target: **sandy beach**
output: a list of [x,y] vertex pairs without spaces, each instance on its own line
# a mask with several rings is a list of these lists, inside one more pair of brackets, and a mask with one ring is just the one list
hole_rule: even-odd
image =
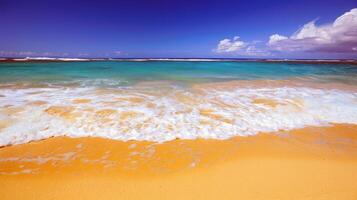
[[150,1],[144,0],[122,1],[21,1],[0,1],[0,25],[5,29],[0,31],[0,200],[357,200],[357,0],[301,1],[243,1]]
[[[28,67],[45,71],[59,69],[64,73],[61,78],[73,73],[68,80],[55,80],[43,81],[46,77],[39,76],[40,82],[30,76],[28,81],[8,81],[0,85],[0,188],[1,200],[23,199],[28,200],[101,199],[214,199],[273,200],[277,199],[316,200],[357,200],[357,95],[353,68],[347,65],[343,68],[334,66],[290,66],[283,63],[278,66],[291,76],[280,79],[229,80],[226,74],[219,72],[213,78],[195,83],[186,71],[184,76],[170,79],[146,80],[147,68],[153,66],[152,72],[160,64],[163,70],[168,65],[181,69],[181,62],[154,63],[146,62],[134,63],[106,62],[89,62],[85,65],[78,62],[65,64],[55,62],[48,65],[24,63],[18,68],[6,65],[3,71],[9,74],[13,69],[21,72]],[[97,74],[102,72],[101,64],[111,66],[110,70],[123,75],[129,65],[134,74],[116,78],[110,77],[110,73],[98,80]],[[274,72],[276,65],[256,63],[246,63],[242,66],[258,67],[250,76],[256,76],[257,71],[265,77],[267,68]],[[235,70],[240,63],[215,63],[212,67],[214,72],[231,65]],[[90,78],[84,79],[77,78],[73,65],[82,68]],[[202,66],[201,73],[211,76],[206,66],[214,62],[197,63]],[[309,76],[295,74],[303,67],[311,71]],[[140,70],[145,71],[139,81],[133,81]],[[184,63],[190,69],[198,69],[195,63]],[[339,69],[344,76],[334,74]],[[164,71],[167,78],[173,73]],[[133,80],[125,83],[124,78]],[[88,65],[93,68],[86,72]],[[228,80],[217,81],[221,77]],[[321,75],[315,71],[321,69]],[[236,72],[242,76],[246,73]],[[344,70],[352,72],[346,74]]]
[[162,143],[140,142],[135,141],[126,142],[97,138],[78,138],[58,137],[30,143],[0,148],[0,191],[3,199],[154,199],[315,199],[357,199],[357,170],[357,125],[338,124],[331,127],[309,127],[292,131],[272,134],[262,134],[246,137],[237,137],[226,140],[178,140]]

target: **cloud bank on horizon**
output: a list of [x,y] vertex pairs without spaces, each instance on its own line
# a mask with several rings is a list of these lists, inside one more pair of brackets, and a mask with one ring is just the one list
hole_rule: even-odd
[[273,52],[308,52],[331,53],[348,53],[357,54],[357,8],[353,8],[339,17],[332,23],[321,25],[316,25],[316,19],[306,24],[292,35],[290,37],[278,34],[274,34],[270,36],[268,42],[262,47],[258,48],[254,42],[253,43],[242,41],[239,36],[236,36],[232,39],[224,39],[219,42],[216,49],[213,51],[223,54],[223,53],[230,54],[254,56],[265,56],[272,55]]
[[29,51],[8,51],[0,50],[0,56],[5,57],[10,57],[8,58],[15,57],[29,57],[33,58],[38,57],[50,57],[48,58],[57,57],[62,57],[67,58],[65,57],[77,58],[75,57],[82,58],[92,58],[113,57],[124,56],[128,54],[123,52],[124,51],[119,51],[107,52],[99,54],[92,55],[92,54],[80,52],[76,53],[60,52],[49,52]]

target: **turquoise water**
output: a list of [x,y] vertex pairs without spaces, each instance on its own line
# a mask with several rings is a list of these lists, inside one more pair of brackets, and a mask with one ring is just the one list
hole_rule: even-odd
[[97,80],[98,84],[114,86],[119,85],[129,85],[141,81],[165,80],[188,83],[193,82],[228,81],[233,80],[279,79],[285,79],[298,77],[314,79],[322,81],[335,81],[356,84],[357,68],[355,65],[347,64],[313,64],[291,63],[241,62],[178,62],[170,61],[138,62],[96,61],[90,62],[34,62],[0,63],[0,83],[17,82],[48,82],[50,83],[72,81],[84,81]]
[[265,132],[276,133],[311,126],[328,126],[332,124],[357,124],[357,66],[345,64],[325,64],[249,62],[194,62],[154,61],[146,62],[93,61],[89,62],[24,62],[0,63],[0,121],[7,127],[0,129],[0,147],[12,144],[19,144],[58,136],[81,137],[101,137],[125,141],[129,140],[162,142],[178,139],[225,139],[237,136],[250,136]]

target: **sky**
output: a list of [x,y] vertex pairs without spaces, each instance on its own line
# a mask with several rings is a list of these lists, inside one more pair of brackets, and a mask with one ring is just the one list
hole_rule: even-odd
[[0,57],[96,57],[135,58],[139,57],[166,58],[302,58],[310,59],[315,58],[357,58],[357,0],[325,0],[319,1],[305,0],[252,0],[242,1],[218,0],[214,1],[206,0],[199,1],[177,0],[132,0],[70,1],[66,0],[56,1],[0,0]]

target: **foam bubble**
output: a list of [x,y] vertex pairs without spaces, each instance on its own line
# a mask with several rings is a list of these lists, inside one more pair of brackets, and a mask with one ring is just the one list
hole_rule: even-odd
[[[192,89],[172,88],[164,91],[133,88],[113,88],[73,87],[57,88],[33,88],[11,89],[1,88],[0,92],[3,96],[0,100],[0,119],[12,122],[0,131],[0,146],[24,143],[56,136],[82,137],[87,136],[101,137],[125,141],[130,140],[164,142],[178,138],[185,139],[207,138],[212,139],[225,139],[235,136],[243,136],[254,135],[260,132],[275,132],[281,130],[289,130],[309,126],[326,126],[332,123],[346,123],[357,124],[357,93],[331,89],[318,89],[299,87],[247,88],[220,89],[208,88],[196,90]],[[19,108],[17,112],[10,113],[9,109]],[[33,104],[33,102],[41,102],[41,104]]]

